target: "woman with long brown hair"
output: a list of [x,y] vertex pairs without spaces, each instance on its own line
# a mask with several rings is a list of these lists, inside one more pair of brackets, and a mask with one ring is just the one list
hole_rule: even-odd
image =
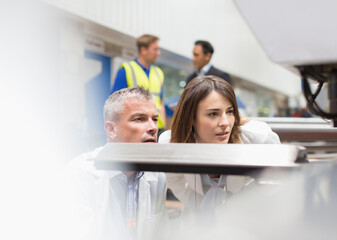
[[[205,143],[236,144],[280,143],[279,137],[271,129],[266,123],[252,120],[243,120],[240,116],[234,91],[230,85],[224,80],[215,76],[195,77],[185,88],[180,98],[174,113],[171,126],[171,131],[164,132],[160,137],[159,143]],[[222,202],[226,199],[227,192],[235,193],[239,191],[253,179],[248,177],[220,175],[215,179],[211,176],[204,174],[167,174],[168,187],[172,190],[173,194],[183,203],[184,207],[194,210],[194,208],[201,209],[212,208],[213,201]],[[218,199],[214,200],[215,195]]]

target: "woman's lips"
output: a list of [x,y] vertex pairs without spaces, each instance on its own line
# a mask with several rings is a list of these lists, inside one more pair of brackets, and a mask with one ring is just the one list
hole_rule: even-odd
[[224,139],[228,137],[229,133],[230,132],[220,132],[222,133],[217,133],[216,135],[217,137],[224,138]]

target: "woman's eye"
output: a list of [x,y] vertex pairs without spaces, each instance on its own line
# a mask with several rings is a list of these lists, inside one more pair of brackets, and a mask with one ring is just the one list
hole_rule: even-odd
[[230,114],[234,114],[234,110],[228,110],[227,113]]
[[217,113],[215,112],[211,112],[213,113],[209,113],[208,115],[214,117],[212,116],[217,116]]

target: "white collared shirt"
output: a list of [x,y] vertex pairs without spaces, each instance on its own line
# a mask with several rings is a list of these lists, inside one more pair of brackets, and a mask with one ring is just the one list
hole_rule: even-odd
[[110,183],[110,194],[115,194],[120,197],[116,200],[120,203],[119,204],[121,211],[128,229],[130,230],[131,235],[136,236],[136,228],[135,228],[138,218],[138,210],[139,188],[139,179],[143,176],[144,172],[136,172],[128,179],[122,172],[118,171],[109,171]]
[[201,70],[196,72],[197,74],[197,76],[205,76],[206,74],[212,66],[212,65],[209,61],[209,63],[204,66],[203,66]]
[[[75,209],[74,212],[69,214],[75,224],[74,231],[75,236],[84,236],[84,239],[134,239],[137,232],[137,239],[151,239],[158,234],[162,234],[169,231],[169,224],[167,212],[165,204],[166,196],[166,178],[164,173],[150,172],[138,173],[133,180],[132,176],[128,181],[126,176],[121,171],[100,170],[96,169],[92,160],[99,154],[103,147],[101,147],[90,152],[82,154],[69,162],[65,167],[64,177],[66,194],[69,195],[69,209]],[[128,229],[128,218],[132,217],[131,225],[132,229]],[[134,227],[133,220],[134,216],[136,220],[136,227]]]
[[110,181],[110,191],[118,194],[120,198],[118,199],[120,204],[120,209],[121,209],[126,220],[131,219],[134,217],[137,218],[138,208],[138,197],[139,181],[140,177],[142,177],[144,173],[142,172],[137,172],[128,180],[126,176],[122,172],[118,171],[112,171],[109,173]]

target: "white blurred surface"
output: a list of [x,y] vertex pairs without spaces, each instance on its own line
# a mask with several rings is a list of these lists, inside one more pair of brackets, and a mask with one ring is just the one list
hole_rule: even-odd
[[0,29],[2,29],[0,49],[0,63],[1,67],[0,76],[0,99],[1,118],[0,129],[1,135],[0,139],[2,159],[0,174],[1,196],[1,203],[0,207],[2,228],[0,239],[59,239],[63,233],[55,228],[63,229],[64,218],[62,214],[64,210],[60,184],[60,171],[63,167],[64,155],[62,143],[65,103],[70,100],[62,98],[62,93],[68,85],[57,77],[60,73],[59,58],[59,36],[60,20],[58,15],[48,7],[38,1],[27,0],[23,1],[0,1]]
[[260,0],[253,1],[245,0],[235,0],[236,5],[270,59],[275,62],[286,66],[290,66],[310,64],[315,64],[332,63],[337,61],[337,34],[334,29],[334,25],[337,21],[336,8],[337,10],[337,2],[332,0],[323,0],[319,1],[313,0],[299,0],[295,1],[289,0],[276,1]]

